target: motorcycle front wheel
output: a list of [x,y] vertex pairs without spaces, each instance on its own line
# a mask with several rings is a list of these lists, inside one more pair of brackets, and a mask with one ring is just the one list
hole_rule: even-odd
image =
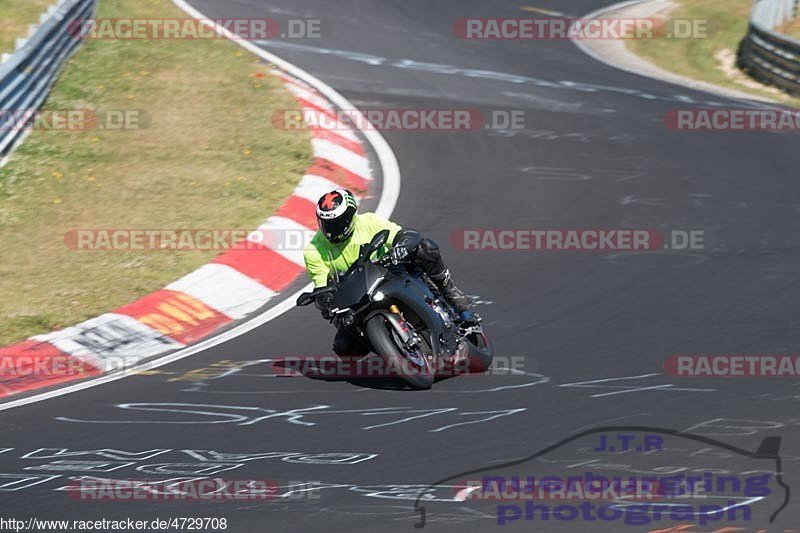
[[382,315],[376,315],[366,322],[366,332],[375,353],[383,357],[387,368],[403,370],[401,377],[412,389],[422,390],[429,389],[433,384],[435,375],[434,366],[426,355],[418,348],[412,353],[402,345],[392,327]]

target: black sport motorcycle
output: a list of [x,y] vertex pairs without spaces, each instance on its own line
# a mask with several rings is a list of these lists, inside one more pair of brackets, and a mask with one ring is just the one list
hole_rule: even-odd
[[384,359],[384,368],[403,368],[400,376],[412,389],[429,389],[437,378],[459,374],[483,372],[490,366],[493,358],[493,349],[480,324],[480,317],[473,323],[465,323],[423,272],[404,261],[394,261],[389,253],[379,258],[372,258],[387,242],[389,235],[388,229],[375,235],[370,243],[361,246],[358,258],[345,273],[337,276],[332,285],[301,294],[296,301],[298,306],[310,305],[320,293],[333,293],[332,322],[344,325],[369,342],[373,352]]

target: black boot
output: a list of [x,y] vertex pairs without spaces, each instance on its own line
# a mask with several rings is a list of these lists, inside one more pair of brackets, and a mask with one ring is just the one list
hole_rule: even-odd
[[469,315],[472,313],[471,308],[471,301],[452,281],[449,270],[445,269],[442,273],[434,276],[430,276],[431,280],[436,284],[445,298],[460,315]]

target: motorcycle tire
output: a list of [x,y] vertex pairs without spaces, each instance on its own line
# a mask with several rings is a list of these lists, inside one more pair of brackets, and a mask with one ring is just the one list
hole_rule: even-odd
[[492,363],[494,355],[494,350],[492,345],[485,333],[481,332],[480,334],[473,333],[464,338],[468,346],[469,368],[469,373],[479,373],[487,371]]
[[383,357],[387,368],[399,369],[414,365],[413,372],[403,375],[402,379],[413,389],[420,390],[425,390],[430,388],[434,382],[435,372],[434,368],[427,357],[423,356],[425,363],[425,368],[420,368],[404,355],[393,339],[389,330],[390,326],[382,315],[377,315],[366,321],[366,332],[375,353]]

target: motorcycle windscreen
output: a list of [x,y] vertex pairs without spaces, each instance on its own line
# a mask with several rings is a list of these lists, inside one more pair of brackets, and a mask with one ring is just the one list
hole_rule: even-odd
[[367,263],[350,270],[341,280],[334,298],[334,306],[342,309],[355,306],[366,296],[368,291],[385,273],[385,269],[371,263]]
[[360,267],[351,270],[342,277],[338,286],[334,299],[334,306],[340,309],[348,308],[357,304],[365,295],[368,288],[366,276],[364,270]]

